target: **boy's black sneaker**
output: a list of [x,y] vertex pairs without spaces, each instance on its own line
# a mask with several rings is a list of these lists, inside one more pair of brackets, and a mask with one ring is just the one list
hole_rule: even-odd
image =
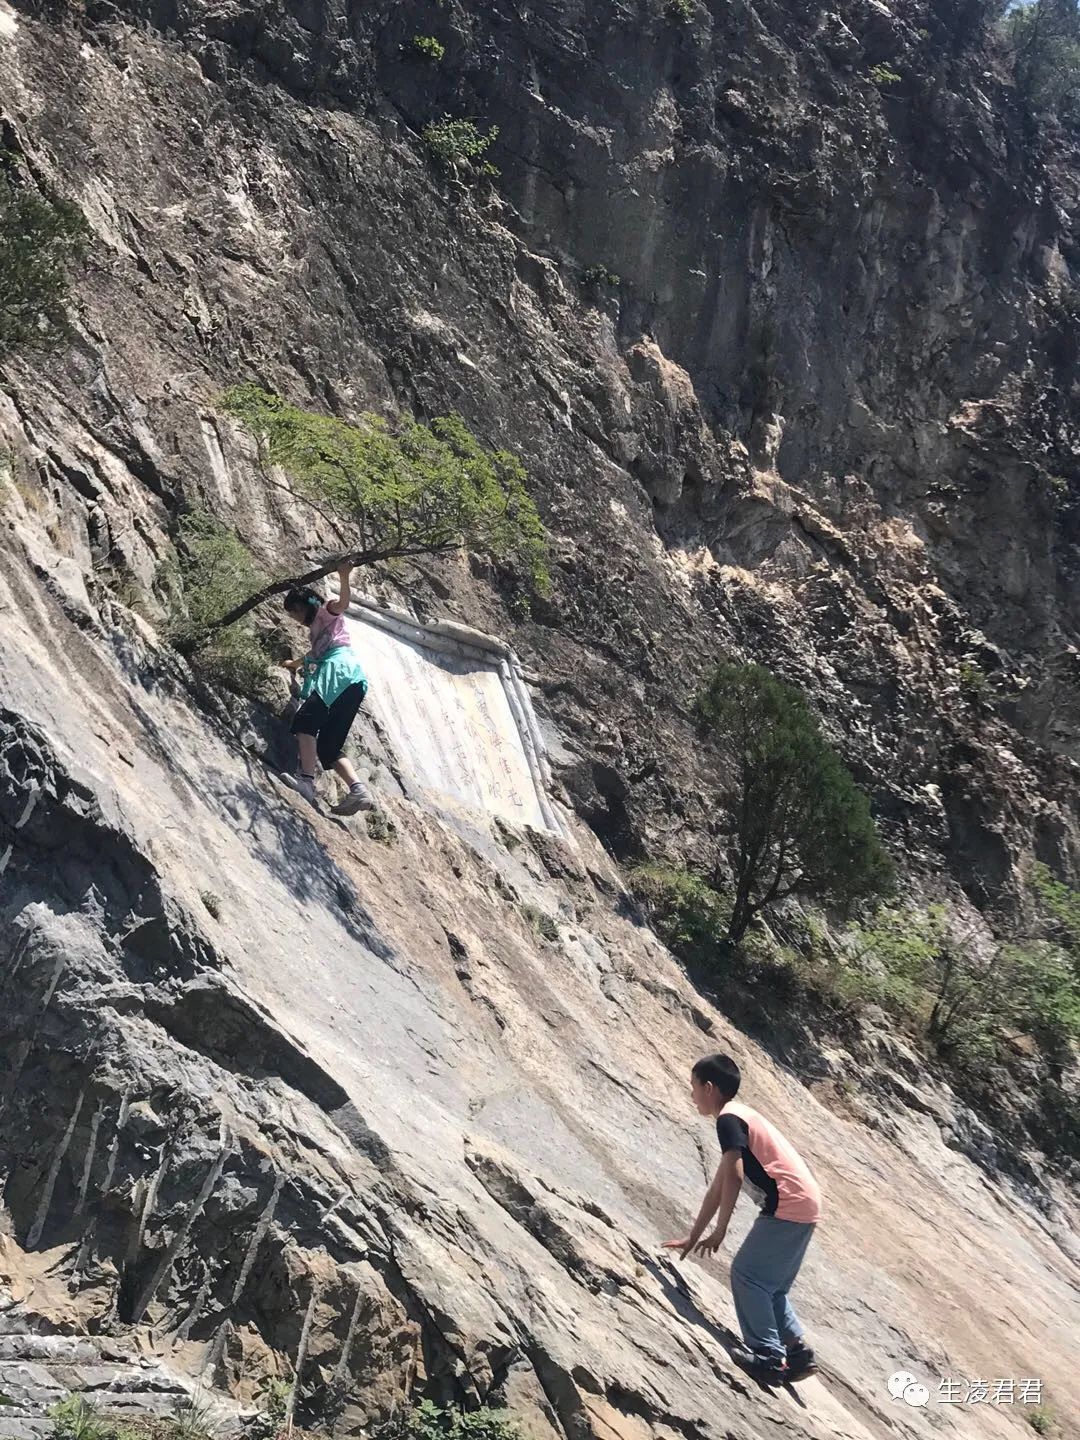
[[805,1344],[799,1344],[787,1348],[786,1355],[787,1359],[786,1378],[789,1382],[795,1382],[817,1372],[817,1367],[813,1350]]
[[729,1351],[731,1359],[754,1378],[767,1384],[781,1385],[785,1383],[788,1377],[786,1367],[782,1361],[761,1355],[743,1344],[735,1344]]

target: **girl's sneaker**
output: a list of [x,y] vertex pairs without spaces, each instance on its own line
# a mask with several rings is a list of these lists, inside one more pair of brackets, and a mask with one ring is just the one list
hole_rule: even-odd
[[368,787],[361,782],[356,782],[350,788],[346,795],[338,805],[333,808],[333,813],[340,816],[348,816],[361,811],[368,811],[376,809],[376,802]]
[[278,776],[282,783],[308,801],[312,806],[316,806],[315,778],[300,773],[292,774],[283,773]]

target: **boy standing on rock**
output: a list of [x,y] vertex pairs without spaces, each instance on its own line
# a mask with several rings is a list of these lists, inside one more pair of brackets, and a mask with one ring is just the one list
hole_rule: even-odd
[[[679,1251],[681,1260],[691,1253],[713,1254],[723,1242],[736,1199],[744,1183],[761,1198],[761,1211],[732,1261],[730,1272],[733,1296],[744,1345],[732,1347],[731,1357],[756,1377],[773,1384],[801,1379],[815,1370],[814,1356],[788,1298],[821,1213],[820,1191],[812,1173],[793,1145],[764,1116],[735,1100],[741,1081],[739,1068],[730,1057],[717,1054],[698,1060],[691,1073],[691,1096],[699,1113],[715,1118],[722,1159],[688,1236],[665,1246]],[[701,1238],[715,1213],[717,1223],[711,1235]]]

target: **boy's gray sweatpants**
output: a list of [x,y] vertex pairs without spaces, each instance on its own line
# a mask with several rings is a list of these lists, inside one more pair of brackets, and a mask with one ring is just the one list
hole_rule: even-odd
[[786,1346],[794,1345],[804,1337],[802,1327],[789,1302],[788,1293],[796,1278],[815,1228],[815,1224],[790,1221],[762,1215],[756,1219],[731,1263],[730,1277],[737,1317],[746,1344],[758,1354],[774,1362],[783,1361]]

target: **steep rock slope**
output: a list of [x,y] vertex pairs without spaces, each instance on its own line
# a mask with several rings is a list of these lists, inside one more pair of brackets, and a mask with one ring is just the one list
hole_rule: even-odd
[[[267,1373],[298,1371],[298,1419],[351,1431],[387,1417],[419,1379],[447,1398],[506,1398],[539,1434],[857,1437],[932,1433],[942,1417],[890,1400],[885,1380],[900,1367],[928,1378],[1037,1376],[1059,1416],[1080,1413],[1070,1346],[1077,1323],[1076,1207],[1065,1192],[1045,1197],[1046,1214],[995,1186],[951,1145],[948,1094],[908,1084],[921,1108],[848,1119],[830,1111],[699,1000],[654,938],[617,914],[618,878],[582,829],[571,844],[535,836],[514,849],[390,799],[397,840],[386,847],[297,807],[184,697],[172,664],[114,607],[83,603],[75,623],[25,564],[28,528],[16,522],[4,540],[0,817],[4,890],[1,1142],[10,1233],[3,1250],[3,1280],[32,1324],[142,1337],[250,1401]],[[815,1159],[831,1211],[802,1280],[802,1301],[827,1371],[794,1395],[760,1393],[725,1358],[733,1317],[720,1266],[673,1267],[658,1242],[686,1222],[709,1170],[712,1140],[686,1102],[686,1065],[707,1046],[728,1048],[744,1062],[753,1094]],[[1022,1409],[971,1404],[948,1411],[957,1434],[996,1435],[1023,1423]],[[522,905],[548,913],[559,942],[540,941]]]

